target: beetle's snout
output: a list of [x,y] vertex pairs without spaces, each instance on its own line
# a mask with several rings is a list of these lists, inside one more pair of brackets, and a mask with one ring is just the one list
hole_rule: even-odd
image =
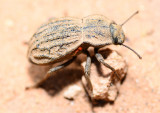
[[124,42],[125,38],[125,36],[121,26],[116,24],[111,24],[110,26],[110,30],[112,37],[113,44],[117,44],[115,45],[122,44]]

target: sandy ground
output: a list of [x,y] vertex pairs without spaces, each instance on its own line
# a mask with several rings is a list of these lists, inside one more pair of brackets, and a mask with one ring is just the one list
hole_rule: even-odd
[[26,55],[28,46],[23,43],[29,40],[38,27],[52,17],[74,16],[79,18],[93,14],[102,14],[115,21],[120,24],[134,12],[138,10],[141,12],[128,22],[123,28],[128,39],[125,43],[136,50],[144,59],[140,60],[129,50],[123,47],[115,46],[111,46],[111,48],[118,51],[125,59],[128,65],[128,75],[121,86],[118,97],[114,103],[105,103],[93,107],[93,110],[97,113],[160,113],[160,57],[159,59],[160,53],[159,49],[160,41],[160,36],[159,32],[160,28],[160,0],[84,0],[9,0],[0,0],[0,61],[1,65],[0,70],[0,113],[91,113],[92,109],[91,104],[84,90],[72,101],[67,100],[63,96],[64,91],[71,85],[77,84],[78,86],[82,87],[81,80],[80,80],[83,73],[80,66],[75,63],[56,73],[57,76],[53,79],[48,80],[45,84],[43,88],[39,88],[27,91],[24,90],[26,86],[32,85],[44,75],[49,68],[32,65],[28,62]]

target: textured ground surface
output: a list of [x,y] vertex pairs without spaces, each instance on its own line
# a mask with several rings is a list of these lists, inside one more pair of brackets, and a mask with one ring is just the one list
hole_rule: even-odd
[[112,104],[108,103],[93,107],[93,110],[97,113],[160,113],[160,107],[160,54],[159,47],[160,43],[160,36],[159,32],[160,28],[160,6],[160,0],[85,0],[26,0],[1,0],[0,3],[0,64],[1,62],[0,71],[0,113],[91,113],[92,108],[84,90],[81,91],[74,101],[71,101],[64,99],[63,94],[66,89],[71,85],[76,84],[81,87],[82,87],[80,79],[82,74],[81,67],[75,62],[71,65],[55,74],[55,78],[49,80],[44,84],[44,88],[42,88],[25,91],[25,87],[33,84],[42,77],[49,68],[47,67],[42,67],[31,65],[26,58],[27,46],[23,43],[29,40],[38,27],[49,18],[67,16],[82,17],[93,14],[102,14],[114,20],[118,23],[122,23],[127,18],[134,12],[139,9],[140,13],[127,23],[123,28],[129,40],[124,43],[135,49],[138,53],[142,55],[143,60],[139,60],[131,51],[123,47],[115,46],[111,46],[111,48],[117,50],[124,58],[128,64],[128,74],[120,89],[120,93],[116,101]]

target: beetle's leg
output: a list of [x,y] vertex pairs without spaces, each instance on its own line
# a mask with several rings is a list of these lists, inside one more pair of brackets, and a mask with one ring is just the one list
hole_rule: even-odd
[[114,68],[112,67],[108,64],[104,62],[104,60],[103,56],[99,53],[98,52],[98,48],[95,48],[94,50],[95,52],[95,56],[97,60],[105,66],[112,70],[114,72],[118,79],[120,79],[120,77]]
[[38,87],[51,76],[52,76],[52,73],[68,65],[72,63],[76,57],[73,57],[72,59],[66,62],[65,63],[55,67],[51,68],[46,74],[43,79],[39,81],[39,82],[32,86],[26,87],[26,89],[37,88]]
[[88,51],[85,51],[86,55],[87,53],[87,58],[85,67],[84,72],[85,73],[84,76],[87,82],[89,89],[88,88],[88,93],[92,96],[93,91],[92,93],[93,89],[92,84],[90,80],[90,72],[91,62],[91,58]]

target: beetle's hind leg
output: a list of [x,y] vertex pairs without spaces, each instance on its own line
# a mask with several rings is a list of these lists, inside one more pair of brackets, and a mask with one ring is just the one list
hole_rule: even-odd
[[89,95],[92,96],[93,92],[93,89],[92,84],[90,80],[90,74],[91,62],[91,58],[88,51],[85,51],[86,55],[87,53],[87,58],[85,67],[84,72],[85,73],[84,76],[87,82],[88,88],[89,86],[88,91]]
[[94,49],[95,53],[95,56],[98,61],[108,68],[112,70],[119,80],[120,78],[120,77],[114,68],[112,67],[108,64],[104,62],[104,60],[103,56],[99,53],[98,52],[98,48],[96,48]]
[[52,73],[68,65],[72,63],[76,57],[73,57],[72,59],[66,62],[65,63],[50,69],[46,74],[43,79],[39,81],[39,82],[32,86],[26,87],[26,90],[39,87],[41,84],[42,86],[42,82],[43,84],[45,80],[46,81],[51,75],[52,77]]

